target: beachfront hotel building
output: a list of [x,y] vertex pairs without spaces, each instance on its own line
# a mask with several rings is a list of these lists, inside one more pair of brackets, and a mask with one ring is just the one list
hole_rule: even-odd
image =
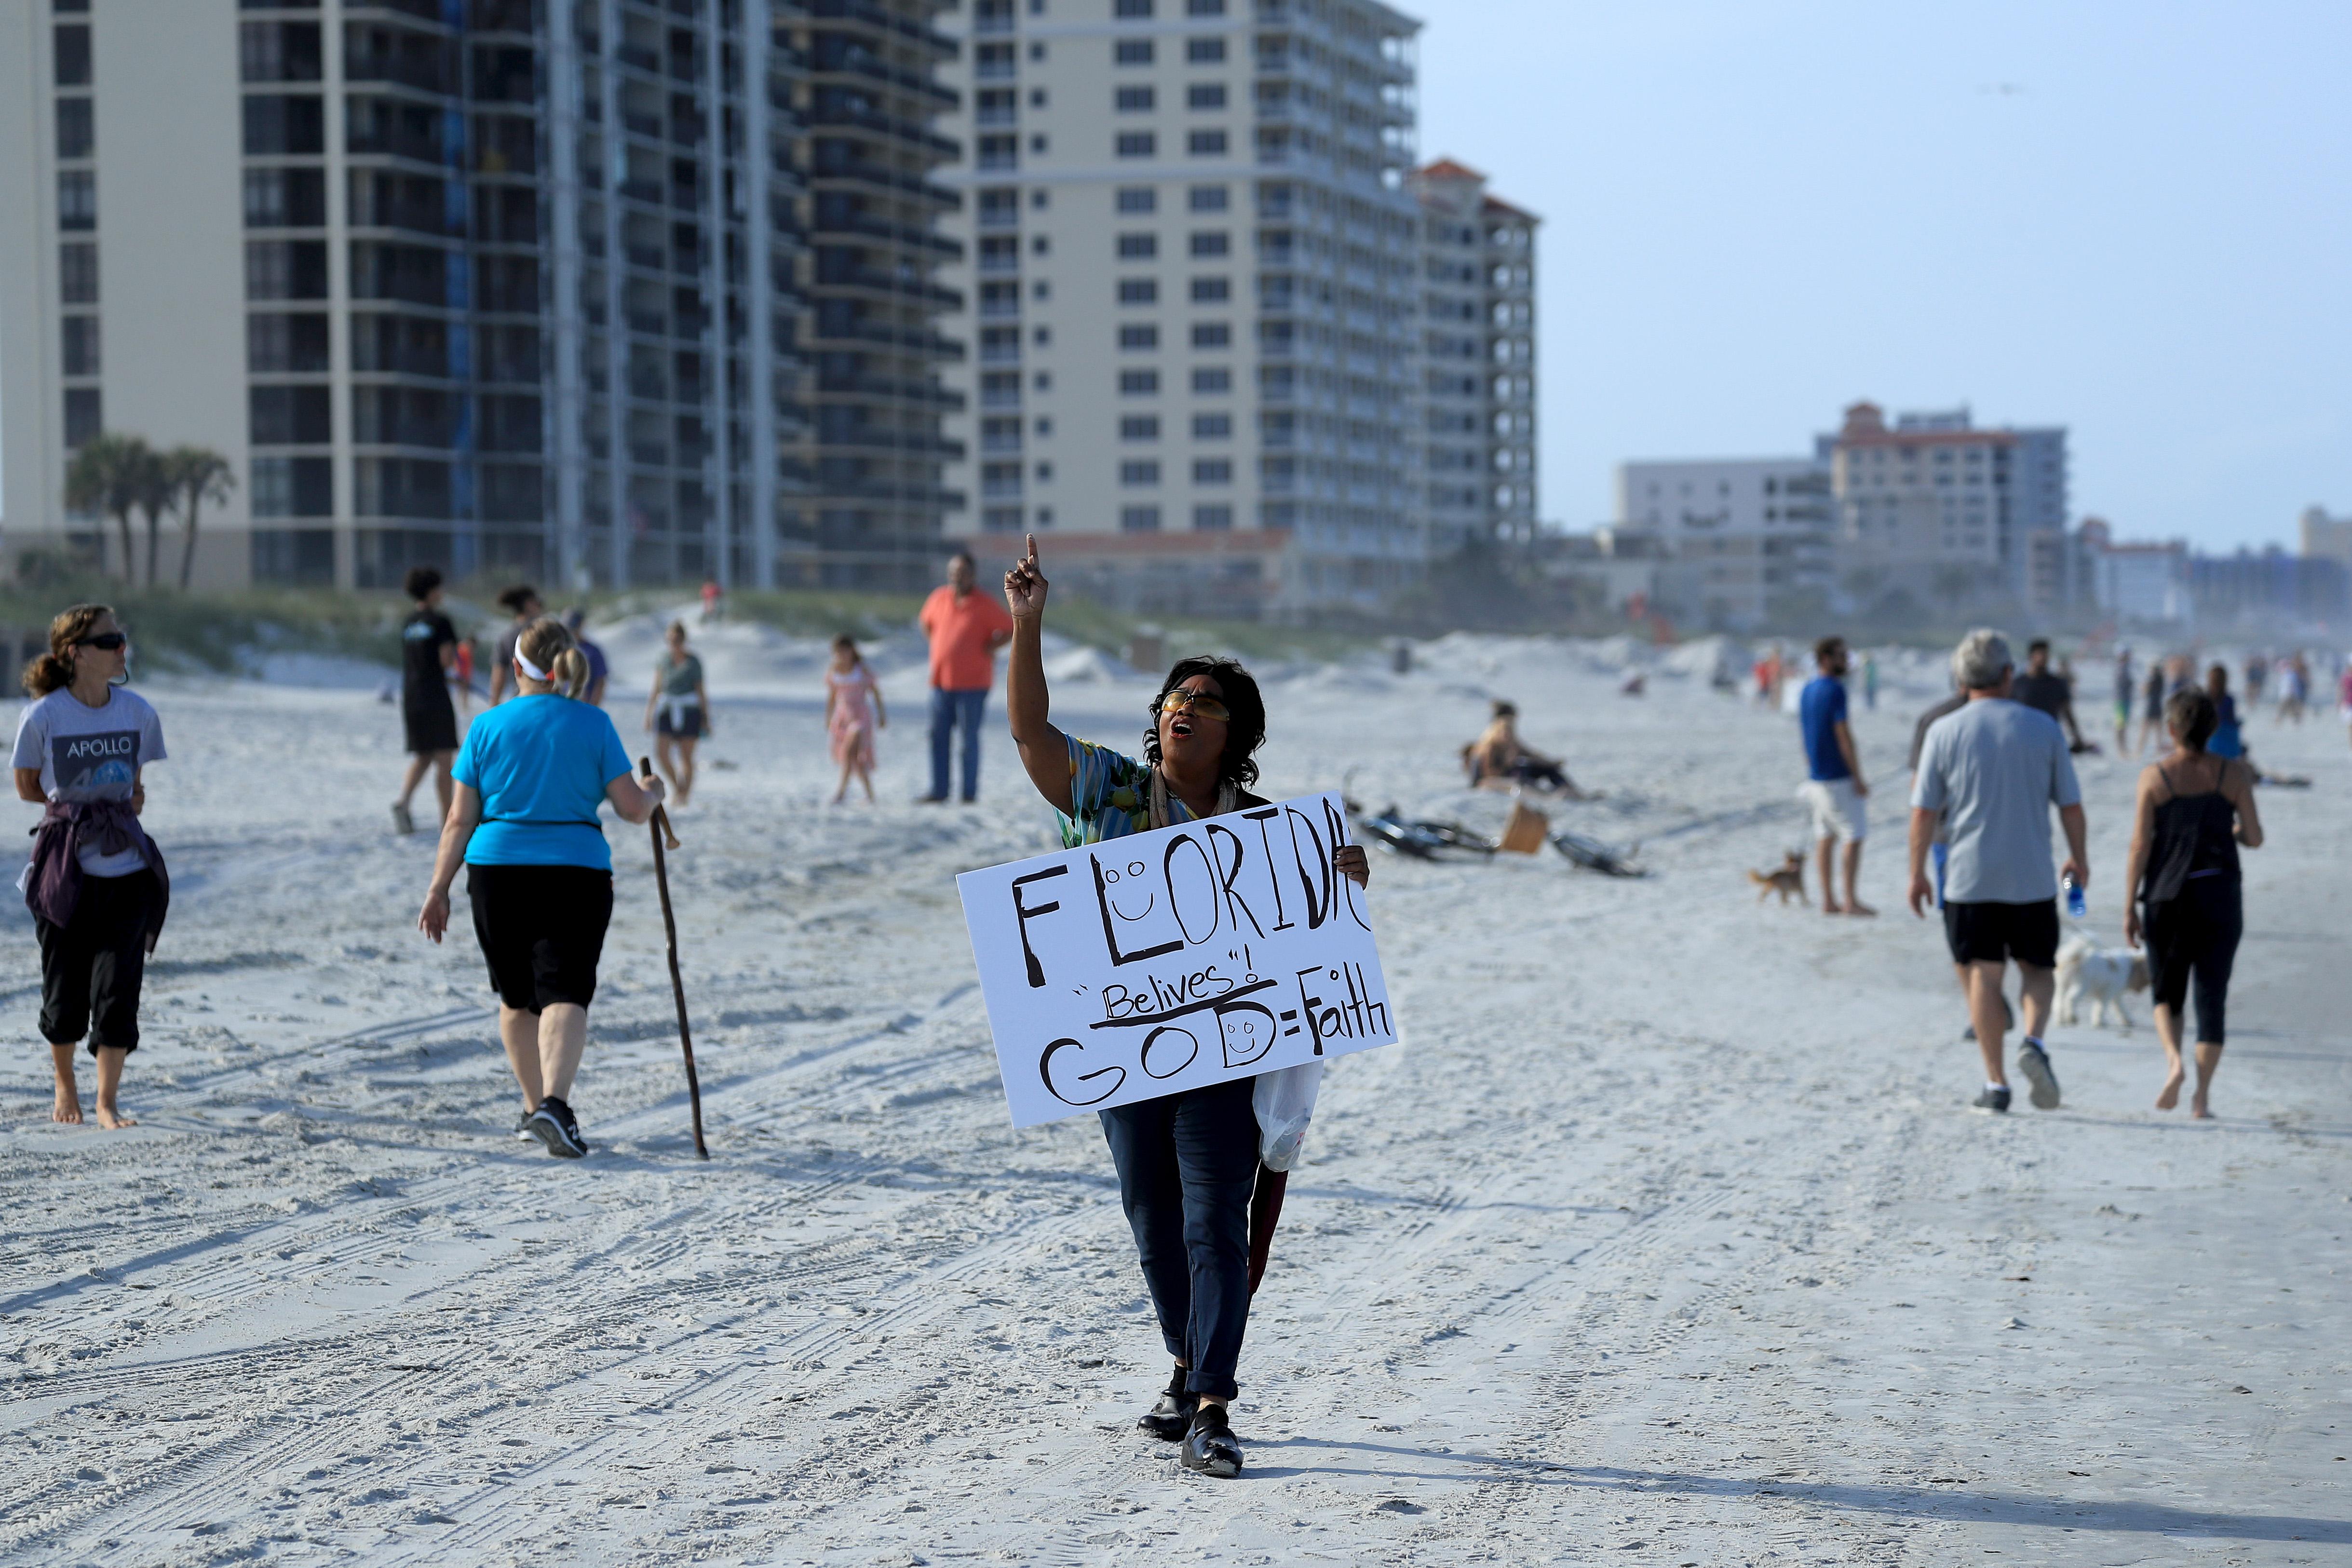
[[13,570],[31,553],[123,567],[102,520],[65,512],[64,479],[74,450],[100,430],[220,450],[239,485],[206,520],[197,581],[390,585],[410,564],[582,586],[685,582],[902,584],[928,575],[943,516],[961,500],[941,480],[957,450],[940,427],[958,402],[938,374],[961,353],[938,324],[960,301],[935,277],[957,251],[939,223],[957,200],[932,174],[959,153],[934,124],[957,100],[937,75],[954,46],[932,28],[933,0],[0,0],[0,433],[5,433],[4,558]]
[[961,36],[951,78],[963,104],[941,130],[971,152],[952,176],[964,200],[950,226],[965,255],[943,279],[966,303],[949,331],[972,349],[949,377],[968,405],[948,423],[966,454],[948,466],[948,487],[971,498],[949,525],[992,563],[1037,532],[1054,578],[1126,606],[1279,615],[1342,604],[1371,607],[1416,578],[1431,551],[1421,391],[1422,207],[1405,180],[1412,160],[1415,21],[1375,0],[973,0],[941,24]]
[[1919,606],[1952,610],[2006,603],[2049,613],[2090,597],[2089,584],[2080,583],[2067,533],[2068,474],[2065,428],[1979,428],[1967,409],[1901,415],[1890,425],[1877,405],[1862,401],[1847,407],[1840,431],[1816,439],[1816,455],[1830,469],[1836,505],[1840,586],[1862,609],[1901,597]]
[[1657,605],[1678,620],[1713,629],[1742,631],[1818,615],[1828,607],[1834,522],[1831,477],[1827,465],[1808,457],[1631,461],[1617,465],[1611,551],[1634,560],[1654,560]]
[[1475,541],[1529,545],[1537,534],[1535,311],[1535,216],[1487,193],[1486,175],[1448,158],[1417,169],[1407,183],[1423,208],[1422,385],[1426,447],[1424,465],[1431,554],[1440,558]]

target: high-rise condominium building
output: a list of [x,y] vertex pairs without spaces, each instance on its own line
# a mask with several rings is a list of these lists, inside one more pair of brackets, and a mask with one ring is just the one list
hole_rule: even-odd
[[1877,405],[1864,401],[1848,407],[1841,431],[1816,438],[1816,453],[1830,466],[1837,501],[1843,585],[1864,606],[1899,591],[1918,602],[1954,606],[1996,599],[2051,611],[2086,595],[2087,585],[2073,583],[2066,541],[2067,481],[2066,431],[2063,428],[1975,428],[1967,410],[1901,415],[1891,427]]
[[1654,540],[1656,548],[1638,552],[1660,558],[1657,579],[1660,606],[1677,618],[1715,628],[1746,630],[1773,620],[1792,620],[1828,608],[1833,518],[1830,471],[1825,464],[1805,457],[1775,458],[1633,461],[1617,466],[1614,531],[1622,540]]
[[1409,184],[1423,207],[1423,288],[1421,347],[1426,438],[1425,471],[1430,546],[1433,555],[1447,554],[1473,540],[1528,542],[1535,538],[1537,517],[1534,239],[1539,218],[1486,193],[1486,176],[1456,162],[1444,159],[1416,171]]
[[965,108],[946,131],[972,148],[956,230],[968,253],[950,281],[969,300],[960,328],[977,352],[955,377],[971,409],[952,425],[970,450],[948,482],[975,499],[953,523],[983,555],[1008,555],[1035,531],[1055,576],[1125,605],[1278,613],[1335,603],[1371,604],[1415,575],[1427,552],[1419,404],[1420,205],[1402,182],[1412,156],[1414,21],[1373,0],[973,0],[956,75]]
[[935,0],[0,0],[0,48],[24,64],[0,119],[0,244],[24,264],[0,272],[7,546],[114,558],[99,519],[66,516],[61,499],[71,453],[101,429],[218,448],[242,481],[201,555],[201,580],[391,584],[411,563],[581,584],[895,578],[920,570],[946,505],[938,367],[957,352],[932,326],[954,301],[929,276],[953,252],[935,219],[955,198],[926,176],[956,151],[929,126],[954,100],[933,76],[952,46],[929,29]]

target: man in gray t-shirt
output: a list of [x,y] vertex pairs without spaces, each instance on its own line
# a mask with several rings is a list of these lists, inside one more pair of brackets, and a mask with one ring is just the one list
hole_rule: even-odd
[[2055,1109],[2060,1094],[2041,1036],[2051,1009],[2059,932],[2056,879],[2051,866],[2050,807],[2057,806],[2069,845],[2065,871],[2079,888],[2088,884],[2084,819],[2067,742],[2056,721],[2010,699],[2014,672],[2007,643],[1997,632],[1971,631],[1953,657],[1955,679],[1969,699],[1965,706],[1937,721],[1927,732],[1914,782],[1910,844],[1912,910],[1922,918],[1936,891],[1926,868],[1939,816],[1949,845],[1942,889],[1946,934],[1954,963],[1969,972],[1970,1012],[1987,1070],[1985,1092],[1975,1102],[1987,1110],[2006,1111],[2010,1099],[2003,1064],[2005,1019],[2000,990],[2005,963],[2013,959],[2021,969],[2024,1032],[2019,1058],[2037,1108]]

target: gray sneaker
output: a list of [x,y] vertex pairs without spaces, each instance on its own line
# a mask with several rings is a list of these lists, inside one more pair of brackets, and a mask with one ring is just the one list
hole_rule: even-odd
[[2046,1052],[2042,1046],[2028,1039],[2020,1045],[2018,1058],[2019,1068],[2029,1080],[2031,1103],[2038,1110],[2055,1110],[2061,1106],[2061,1090]]

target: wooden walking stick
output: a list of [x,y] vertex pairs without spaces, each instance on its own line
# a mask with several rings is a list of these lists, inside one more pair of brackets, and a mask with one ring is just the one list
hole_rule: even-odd
[[1261,1163],[1257,1173],[1250,1206],[1248,1284],[1251,1294],[1255,1294],[1268,1267],[1272,1235],[1280,1216],[1287,1179],[1287,1172],[1277,1172]]
[[[668,969],[672,984],[691,1109],[694,1146],[698,1158],[708,1160],[698,1077],[692,1047],[687,1004],[679,964],[677,933],[666,868],[665,840],[668,848],[678,848],[680,842],[672,830],[665,808],[657,803],[649,820],[656,879],[667,939]],[[654,776],[652,759],[641,756],[642,775],[649,782]]]

